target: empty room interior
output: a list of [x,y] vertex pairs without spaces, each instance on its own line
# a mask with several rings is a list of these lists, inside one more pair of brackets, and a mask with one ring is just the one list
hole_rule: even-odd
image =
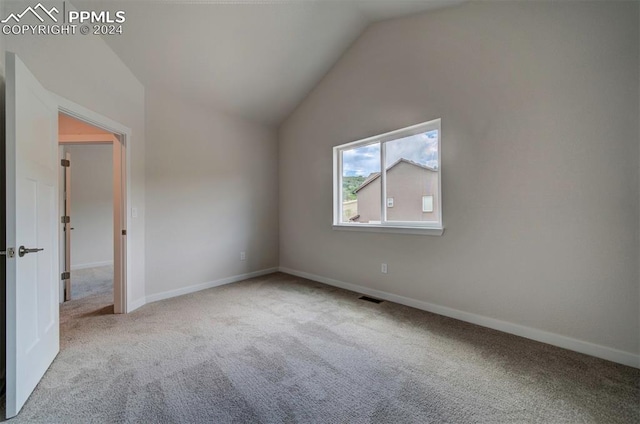
[[59,215],[69,219],[61,219],[59,232],[60,242],[59,252],[61,273],[69,272],[61,286],[60,299],[64,301],[84,299],[88,300],[99,294],[105,294],[105,308],[113,310],[113,301],[106,300],[113,296],[113,251],[113,149],[114,135],[106,131],[59,112],[58,119],[58,134],[59,158],[65,165],[60,167],[59,190]]
[[1,0],[0,73],[2,99],[2,277],[2,404],[4,419],[18,423],[170,423],[640,423],[640,1],[315,0],[248,1]]

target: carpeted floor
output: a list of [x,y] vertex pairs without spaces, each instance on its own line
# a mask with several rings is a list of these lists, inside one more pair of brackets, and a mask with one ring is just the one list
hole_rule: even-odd
[[64,304],[61,314],[61,352],[14,423],[109,423],[132,422],[157,423],[616,423],[640,423],[640,374],[638,370],[388,302],[374,304],[359,299],[357,294],[279,273],[147,305],[128,315],[113,316],[109,295],[96,295]]
[[91,296],[103,294],[113,296],[113,266],[102,266],[92,268],[76,270],[72,271],[72,287],[71,285],[72,300],[75,300]]

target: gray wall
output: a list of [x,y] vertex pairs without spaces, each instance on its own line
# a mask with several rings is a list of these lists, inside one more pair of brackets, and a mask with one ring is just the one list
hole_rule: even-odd
[[[277,143],[275,131],[214,110],[203,110],[199,105],[186,102],[160,88],[146,98],[149,111],[145,114],[145,88],[99,36],[5,36],[7,49],[16,52],[47,89],[132,128],[133,134],[131,153],[133,186],[131,207],[137,208],[138,214],[127,231],[134,277],[130,282],[130,303],[139,305],[146,297],[224,278],[278,266],[278,218]],[[239,261],[239,251],[247,251],[247,260]],[[149,148],[145,149],[145,138],[150,139]],[[13,3],[14,8],[24,7],[22,3]],[[147,174],[151,181],[147,188],[145,179]],[[145,158],[151,161],[145,166]]]
[[71,233],[71,262],[72,270],[82,268],[105,265],[113,262],[113,147],[109,145],[78,145],[65,147],[65,151],[71,154],[71,213],[72,221],[71,225],[74,229]]
[[[145,295],[145,246],[144,242],[145,226],[145,208],[144,153],[145,149],[144,104],[144,88],[131,72],[100,37],[91,35],[85,36],[5,36],[6,49],[16,53],[31,71],[47,89],[55,93],[132,129],[131,145],[127,152],[131,158],[131,178],[132,186],[130,207],[138,208],[138,218],[133,219],[128,230],[128,246],[131,257],[132,278],[128,281],[129,299],[130,304],[140,304]],[[25,3],[13,3],[13,7],[23,10]]]
[[[278,218],[277,143],[275,131],[262,126],[187,102],[160,89],[149,89],[147,97],[147,136],[153,147],[147,150],[147,222],[146,259],[148,264],[147,281],[147,296],[163,297],[165,293],[278,266]],[[246,261],[240,261],[240,251],[246,251]]]
[[[280,262],[283,267],[362,286],[594,344],[633,356],[639,352],[639,194],[639,148],[638,2],[471,2],[459,7],[373,25],[357,41],[280,129]],[[442,118],[443,217],[446,229],[442,237],[333,231],[331,227],[332,203],[332,146],[437,118]],[[389,263],[389,275],[380,274],[380,262]]]

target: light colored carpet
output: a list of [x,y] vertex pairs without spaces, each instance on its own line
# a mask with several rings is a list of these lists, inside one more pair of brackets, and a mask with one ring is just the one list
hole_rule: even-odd
[[72,271],[72,287],[71,285],[72,300],[74,300],[96,295],[109,295],[113,296],[113,266],[103,266]]
[[62,307],[61,352],[14,423],[296,423],[640,423],[640,374],[638,370],[388,302],[374,304],[359,300],[357,294],[279,273],[147,305],[128,315],[113,316],[107,294],[69,302]]

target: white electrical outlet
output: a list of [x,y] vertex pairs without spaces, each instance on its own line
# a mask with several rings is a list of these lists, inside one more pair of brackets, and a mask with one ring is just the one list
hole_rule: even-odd
[[383,274],[387,274],[388,272],[388,268],[386,263],[382,263],[381,266],[381,271]]
[[240,259],[241,261],[245,261],[246,259],[246,252],[242,251],[244,252],[240,252]]

